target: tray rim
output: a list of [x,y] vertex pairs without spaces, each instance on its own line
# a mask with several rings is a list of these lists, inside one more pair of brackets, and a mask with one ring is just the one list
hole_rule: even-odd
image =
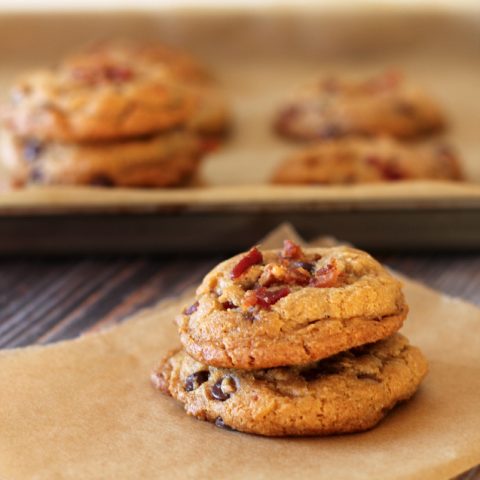
[[37,186],[0,194],[0,215],[65,214],[86,212],[90,213],[103,212],[123,213],[175,211],[203,212],[210,211],[307,210],[315,211],[336,210],[413,210],[422,209],[445,210],[472,210],[480,209],[480,184],[467,184],[444,182],[421,181],[417,182],[402,182],[391,184],[372,184],[341,186],[299,186],[251,185],[213,186],[187,188],[146,190],[141,189],[57,186]]
[[[279,211],[283,209],[291,211],[368,210],[411,210],[422,209],[455,211],[466,210],[480,210],[480,183],[472,183],[424,181],[408,181],[396,183],[337,186],[279,186],[267,184],[196,186],[168,189],[132,189],[117,187],[111,189],[83,186],[36,186],[20,190],[0,191],[0,216],[57,215],[84,213],[170,213],[174,212]],[[97,10],[91,6],[72,5],[47,8],[35,6],[31,8],[0,8],[0,20],[39,17],[40,21],[44,19],[65,16],[111,16],[144,15],[150,13],[172,15],[179,18],[191,16],[216,15],[220,16],[259,15],[283,16],[290,14],[305,15],[310,12],[339,14],[344,17],[359,14],[392,16],[397,14],[414,15],[441,15],[446,16],[480,14],[480,2],[458,2],[454,5],[441,2],[432,3],[427,0],[406,4],[391,0],[378,4],[363,2],[351,5],[341,2],[286,4],[274,5],[260,2],[254,9],[238,1],[231,4],[216,4],[210,0],[201,4],[172,4],[124,6],[110,8],[102,6]]]

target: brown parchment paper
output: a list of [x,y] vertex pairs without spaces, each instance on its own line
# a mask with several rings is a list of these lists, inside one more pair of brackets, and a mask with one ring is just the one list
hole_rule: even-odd
[[[162,355],[178,342],[172,318],[188,300],[188,296],[166,302],[106,332],[86,335],[76,340],[45,347],[33,347],[0,353],[0,476],[2,480],[213,478],[246,479],[427,479],[448,478],[480,463],[480,310],[470,304],[443,295],[408,279],[404,279],[405,289],[411,312],[403,332],[422,348],[430,361],[431,370],[417,395],[409,402],[397,408],[376,428],[366,433],[326,438],[271,439],[218,429],[213,425],[190,418],[175,401],[156,392],[149,384],[149,374]],[[273,246],[290,233],[284,228],[268,238],[263,244]]]

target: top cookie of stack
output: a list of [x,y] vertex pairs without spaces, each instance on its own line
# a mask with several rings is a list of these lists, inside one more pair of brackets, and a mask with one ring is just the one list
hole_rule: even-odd
[[193,171],[204,151],[204,136],[221,135],[228,125],[228,113],[224,102],[208,72],[188,55],[161,45],[140,45],[113,43],[105,43],[68,57],[55,68],[29,73],[19,80],[12,90],[10,105],[5,108],[4,160],[16,179],[26,182],[33,180],[42,183],[95,183],[99,179],[110,184],[149,186],[175,184]]
[[423,353],[397,331],[402,325],[408,310],[399,282],[365,252],[345,247],[303,249],[287,239],[282,250],[260,250],[256,248],[221,263],[206,276],[196,292],[196,301],[176,318],[183,348],[169,352],[152,375],[153,386],[180,401],[189,415],[213,422],[220,427],[264,435],[325,435],[359,431],[374,427],[398,402],[408,399],[415,393],[428,369]]
[[406,317],[408,310],[401,288],[401,284],[367,253],[348,247],[303,249],[287,240],[282,251],[252,249],[247,253],[232,258],[220,264],[207,275],[197,290],[196,301],[177,318],[181,341],[187,353],[199,361],[215,367],[254,369],[304,364],[322,359],[351,348],[385,338],[398,330]]

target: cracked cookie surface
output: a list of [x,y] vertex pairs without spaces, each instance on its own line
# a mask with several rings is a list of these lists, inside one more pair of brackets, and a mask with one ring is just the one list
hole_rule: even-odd
[[182,344],[189,355],[201,362],[218,367],[249,369],[267,368],[285,365],[298,365],[321,359],[353,347],[385,338],[398,330],[406,317],[408,308],[405,302],[400,283],[367,253],[349,247],[317,248],[302,248],[287,239],[282,250],[260,250],[253,248],[220,264],[206,276],[197,290],[195,302],[184,310],[176,319]]
[[386,134],[400,138],[410,138],[432,133],[443,129],[445,121],[442,111],[434,99],[423,89],[406,81],[400,72],[391,70],[365,79],[351,80],[338,77],[330,77],[322,78],[299,89],[280,109],[275,119],[275,129],[283,136],[299,140],[327,139],[349,135],[371,135]]
[[387,339],[344,352],[327,359],[301,366],[249,371],[209,367],[193,359],[183,350],[174,352],[167,357],[152,376],[152,382],[159,389],[182,402],[187,413],[198,418],[240,431],[271,436],[302,435],[323,435],[361,431],[373,427],[399,402],[407,399],[413,395],[427,371],[427,362],[419,349],[410,345],[403,335],[395,334]]
[[325,141],[313,144],[290,156],[279,165],[272,179],[273,183],[286,184],[347,184],[385,182],[421,179],[444,180],[460,180],[462,176],[457,156],[448,146],[440,144],[417,146],[401,143],[390,138],[385,137],[372,139],[362,138],[349,138]]

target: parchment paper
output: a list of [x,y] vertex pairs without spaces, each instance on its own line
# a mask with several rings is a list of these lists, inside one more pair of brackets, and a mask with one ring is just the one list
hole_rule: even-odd
[[[0,478],[5,480],[28,479],[157,479],[161,478],[296,479],[427,479],[448,478],[480,463],[480,310],[465,302],[447,297],[408,279],[404,279],[407,299],[412,311],[403,331],[413,342],[421,347],[430,361],[431,370],[417,395],[409,402],[397,408],[376,428],[366,433],[326,438],[272,439],[226,431],[187,416],[179,404],[155,391],[149,383],[149,374],[163,354],[178,342],[172,318],[189,301],[186,297],[166,302],[106,332],[86,335],[76,340],[45,347],[31,347],[0,354]],[[272,246],[289,234],[284,229],[273,234],[264,244]]]

